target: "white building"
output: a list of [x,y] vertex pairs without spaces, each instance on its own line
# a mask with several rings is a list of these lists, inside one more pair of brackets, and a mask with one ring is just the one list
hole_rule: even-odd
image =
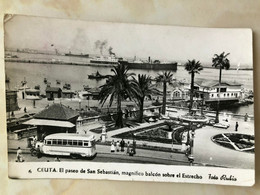
[[203,97],[206,102],[211,102],[218,101],[218,99],[221,101],[237,101],[241,98],[242,94],[242,89],[241,87],[242,85],[236,82],[226,81],[222,81],[220,85],[218,81],[216,80],[196,80],[194,84],[194,91],[196,91],[195,96],[195,98],[199,99],[203,99]]

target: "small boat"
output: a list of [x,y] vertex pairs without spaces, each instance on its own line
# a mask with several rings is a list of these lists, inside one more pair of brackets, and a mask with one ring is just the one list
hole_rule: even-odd
[[26,78],[25,80],[25,77],[23,81],[21,81],[21,85],[22,87],[26,85],[27,83]]
[[63,86],[63,90],[64,89],[70,90],[71,88],[71,84],[67,83],[66,82]]
[[61,81],[60,80],[56,80],[57,85],[58,84],[61,84]]
[[83,85],[84,91],[88,91],[88,90],[92,88],[88,86],[90,85]]
[[44,83],[47,84],[47,78],[44,78]]
[[108,75],[101,75],[97,70],[97,72],[87,76],[89,77],[87,78],[92,79],[102,79],[107,78],[110,76]]

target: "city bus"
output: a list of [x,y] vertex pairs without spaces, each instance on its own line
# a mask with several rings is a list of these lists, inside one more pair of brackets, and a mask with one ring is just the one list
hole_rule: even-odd
[[97,152],[96,153],[95,137],[92,135],[77,134],[71,133],[55,133],[57,134],[52,134],[45,137],[43,143],[41,147],[41,152],[45,154],[60,156],[58,155],[71,156],[72,158],[87,157],[92,158],[96,156]]

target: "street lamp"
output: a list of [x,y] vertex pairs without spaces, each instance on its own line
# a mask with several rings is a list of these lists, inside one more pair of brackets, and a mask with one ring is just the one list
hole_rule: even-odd
[[79,99],[79,110],[81,110],[81,99]]
[[[190,163],[190,166],[193,166],[194,158],[193,152],[194,144],[194,140],[195,130],[192,124],[192,122],[190,122],[190,127],[188,133],[188,141],[190,148],[188,156],[188,159]],[[190,135],[190,129],[191,131],[191,138]]]

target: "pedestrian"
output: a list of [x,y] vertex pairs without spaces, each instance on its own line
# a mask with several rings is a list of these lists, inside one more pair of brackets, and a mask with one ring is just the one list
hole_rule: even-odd
[[36,149],[37,154],[37,158],[41,158],[42,156],[42,154],[40,150],[40,146],[38,145]]
[[127,145],[127,151],[126,151],[128,155],[130,151],[130,142],[128,140]]
[[125,142],[122,137],[122,140],[120,142],[121,152],[124,152]]
[[248,119],[248,114],[246,113],[244,117],[244,118],[245,123]]
[[128,112],[129,114],[127,107],[125,110],[125,119],[129,118],[128,117]]
[[235,131],[238,131],[238,125],[239,127],[238,122],[236,122],[235,129]]
[[23,162],[22,155],[22,151],[20,147],[18,147],[17,152],[17,160],[15,161],[19,162]]
[[27,113],[27,110],[25,106],[24,109],[24,113]]
[[116,151],[119,152],[120,144],[118,140],[116,143]]
[[133,146],[132,150],[133,148],[133,153],[136,154],[136,142],[134,138],[133,140]]
[[36,147],[37,140],[36,136],[33,136],[33,147]]
[[115,150],[114,139],[111,143],[111,151],[112,153],[116,151]]
[[56,162],[60,162],[60,161],[59,157],[57,157],[53,160]]

